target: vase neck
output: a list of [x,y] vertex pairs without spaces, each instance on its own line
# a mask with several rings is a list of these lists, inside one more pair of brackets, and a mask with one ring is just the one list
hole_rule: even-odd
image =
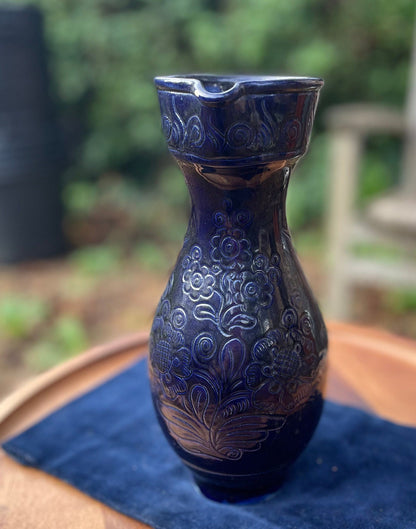
[[[288,237],[288,230],[286,216],[286,197],[289,178],[295,163],[276,168],[272,164],[245,168],[245,172],[240,168],[236,169],[232,167],[222,169],[220,174],[217,169],[213,174],[206,166],[185,162],[180,162],[190,194],[192,203],[192,214],[188,233],[193,239],[192,234],[200,240],[209,239],[214,231],[218,231],[223,227],[229,231],[236,230],[243,230],[250,239],[258,239],[261,247],[261,237],[279,244],[283,236]],[[246,186],[241,185],[243,181],[248,182]],[[253,178],[253,171],[259,173]]]

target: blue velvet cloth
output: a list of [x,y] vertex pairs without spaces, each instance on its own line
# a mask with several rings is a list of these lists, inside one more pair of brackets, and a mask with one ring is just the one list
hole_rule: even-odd
[[146,363],[142,361],[84,396],[74,401],[23,433],[5,443],[3,448],[21,463],[38,468],[60,478],[117,510],[159,529],[197,528],[202,529],[374,529],[416,529],[416,429],[399,426],[357,410],[327,402],[320,424],[311,443],[293,467],[288,479],[278,492],[255,502],[237,505],[215,503],[202,496],[191,481],[190,475],[166,442],[156,421],[149,395]]

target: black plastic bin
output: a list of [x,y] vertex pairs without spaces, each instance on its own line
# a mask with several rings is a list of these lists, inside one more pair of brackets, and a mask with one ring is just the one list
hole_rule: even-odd
[[63,210],[61,199],[61,175],[64,164],[64,151],[60,131],[56,121],[54,105],[51,97],[41,13],[34,7],[0,7],[0,243],[0,262],[6,263],[32,259],[44,258],[61,253],[66,247],[62,229]]

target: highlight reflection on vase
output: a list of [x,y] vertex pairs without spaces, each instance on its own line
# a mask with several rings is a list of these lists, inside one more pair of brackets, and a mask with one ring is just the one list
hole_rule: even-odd
[[311,437],[321,414],[327,343],[325,327],[317,305],[304,277],[293,248],[285,217],[285,200],[290,175],[298,159],[306,150],[322,80],[310,78],[286,78],[191,76],[156,78],[162,116],[162,124],[169,148],[183,171],[192,199],[192,212],[182,250],[157,310],[151,333],[149,372],[154,403],[160,424],[172,446],[192,472],[198,485],[207,496],[220,501],[238,501],[278,488],[286,469],[299,455]]

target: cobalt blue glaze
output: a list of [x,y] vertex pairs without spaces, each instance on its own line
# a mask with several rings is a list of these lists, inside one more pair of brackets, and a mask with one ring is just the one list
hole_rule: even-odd
[[320,311],[303,274],[292,245],[285,214],[285,200],[290,175],[297,161],[307,149],[322,80],[315,78],[257,77],[195,75],[191,76],[156,78],[164,132],[169,148],[184,174],[192,200],[192,212],[182,250],[157,310],[151,333],[149,373],[155,410],[163,430],[174,449],[190,469],[203,493],[217,501],[240,501],[275,490],[280,484],[287,468],[305,448],[318,423],[323,404],[322,393],[326,369],[327,334]]

